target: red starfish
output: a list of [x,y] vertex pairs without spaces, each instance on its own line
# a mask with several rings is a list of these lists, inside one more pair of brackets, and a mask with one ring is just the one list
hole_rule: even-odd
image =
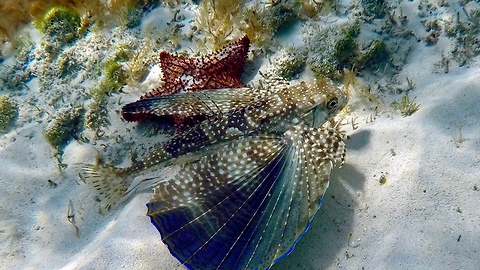
[[199,58],[189,58],[182,56],[174,55],[167,52],[160,52],[160,62],[165,82],[162,87],[155,89],[141,97],[141,99],[151,97],[167,95],[180,92],[187,92],[205,89],[238,88],[245,86],[240,80],[240,75],[243,70],[249,47],[250,42],[249,37],[245,36],[239,40],[228,45],[217,51]]
[[[245,86],[240,80],[240,76],[246,60],[250,42],[249,38],[246,36],[237,41],[229,44],[217,51],[207,55],[197,58],[189,58],[164,52],[160,52],[160,62],[165,82],[162,86],[149,92],[139,99],[144,99],[174,94],[181,92],[190,92],[205,89],[238,88]],[[123,118],[128,121],[136,121],[158,117],[149,112],[143,111],[134,111],[124,108],[122,112]],[[172,115],[174,122],[178,125],[183,123],[187,124],[191,121],[187,121],[180,115]]]

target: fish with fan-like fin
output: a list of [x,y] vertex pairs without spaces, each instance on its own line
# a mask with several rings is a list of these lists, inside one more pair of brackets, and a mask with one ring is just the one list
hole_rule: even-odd
[[[146,113],[162,116],[170,114],[182,114],[192,112],[184,108],[193,105],[204,106],[200,112],[208,111],[205,120],[181,133],[175,135],[165,143],[161,144],[140,161],[127,168],[116,168],[106,165],[85,165],[84,176],[99,192],[102,201],[108,209],[124,196],[135,177],[158,175],[159,181],[155,185],[153,198],[147,205],[151,220],[161,234],[162,240],[177,259],[191,269],[266,269],[291,252],[295,244],[308,227],[311,220],[319,207],[328,184],[330,172],[335,163],[343,162],[346,151],[339,128],[326,123],[347,103],[347,95],[328,80],[319,78],[311,84],[303,83],[293,86],[285,84],[273,84],[267,91],[261,90],[258,97],[253,97],[257,90],[243,91],[200,91],[157,98],[144,99],[123,108],[130,113]],[[161,181],[161,169],[171,165],[181,165],[179,172],[169,181]]]

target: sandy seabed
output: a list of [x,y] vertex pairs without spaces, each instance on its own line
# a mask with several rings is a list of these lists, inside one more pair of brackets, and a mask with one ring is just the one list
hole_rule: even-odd
[[[352,109],[346,120],[355,118],[359,126],[344,125],[348,135],[346,164],[332,173],[330,186],[310,228],[297,245],[293,253],[272,267],[275,269],[477,269],[480,262],[480,139],[480,64],[475,57],[468,64],[461,67],[453,63],[447,74],[434,68],[452,41],[442,36],[436,46],[426,46],[423,41],[409,44],[413,48],[397,78],[408,78],[415,84],[409,95],[420,106],[418,111],[405,118],[388,105],[402,96],[394,93],[382,97],[384,106],[372,119],[372,111],[364,109],[362,100],[356,96],[351,99]],[[145,213],[150,194],[141,192],[107,215],[99,215],[93,191],[78,178],[78,164],[91,163],[98,147],[73,141],[65,147],[62,162],[69,166],[61,173],[51,147],[41,134],[45,125],[36,121],[21,121],[25,116],[21,114],[14,127],[1,134],[0,143],[0,269],[184,269],[163,244],[157,231]],[[412,18],[407,26],[420,36],[425,32],[419,18],[414,16],[416,6],[420,1],[404,1],[404,11]],[[124,129],[117,113],[112,113],[110,130]],[[67,218],[69,206],[73,212],[78,234]],[[135,100],[140,93],[127,94],[126,100]],[[450,12],[455,13],[457,6],[452,3]],[[48,183],[49,179],[58,184],[53,188]],[[15,98],[23,107],[21,95]],[[292,33],[290,38],[298,38],[297,33]],[[34,82],[29,84],[30,88],[36,87]],[[280,40],[290,40],[283,35]]]

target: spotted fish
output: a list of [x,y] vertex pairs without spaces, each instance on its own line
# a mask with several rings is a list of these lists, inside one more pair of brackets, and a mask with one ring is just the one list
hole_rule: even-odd
[[[182,105],[187,101],[200,104],[212,104],[207,106],[212,115],[197,125],[173,137],[165,143],[160,145],[140,161],[127,168],[116,168],[106,165],[88,165],[84,167],[84,177],[99,191],[102,201],[108,209],[123,197],[135,177],[158,175],[159,180],[154,187],[154,194],[147,206],[151,221],[160,232],[162,240],[176,258],[190,269],[268,269],[276,262],[290,253],[298,240],[308,228],[310,222],[320,205],[324,192],[328,186],[330,172],[335,163],[342,163],[345,155],[345,146],[339,129],[326,123],[347,103],[347,95],[328,80],[318,79],[311,84],[303,83],[293,86],[281,84],[261,93],[261,98],[251,98],[255,91],[232,91],[229,97],[218,98],[217,94],[223,91],[202,91],[142,100],[135,105],[140,110],[159,114],[184,112]],[[181,165],[179,172],[169,181],[160,181],[160,171],[170,165]],[[227,104],[236,103],[244,104],[232,111]]]

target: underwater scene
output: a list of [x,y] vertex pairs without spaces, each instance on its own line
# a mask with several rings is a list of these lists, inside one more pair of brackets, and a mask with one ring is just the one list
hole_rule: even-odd
[[4,0],[0,7],[0,269],[313,269],[477,269],[480,259],[480,0],[122,0]]

